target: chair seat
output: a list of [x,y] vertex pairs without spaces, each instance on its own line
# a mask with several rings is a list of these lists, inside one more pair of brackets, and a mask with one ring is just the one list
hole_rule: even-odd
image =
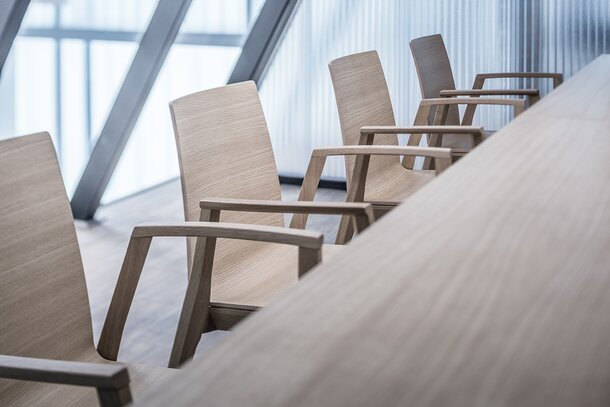
[[[99,406],[96,389],[91,387],[72,386],[1,379],[1,383],[10,383],[2,392],[0,396],[0,405],[6,406]],[[136,401],[140,395],[157,384],[161,380],[176,374],[178,370],[157,367],[153,366],[133,365],[109,361],[99,356],[93,347],[78,358],[72,360],[84,362],[123,364],[128,367],[132,397]]]
[[[227,247],[223,250],[217,250],[212,275],[211,303],[232,304],[244,307],[264,307],[280,293],[298,282],[298,249],[293,246],[256,242],[241,242],[238,252]],[[323,262],[343,247],[342,246],[332,245],[323,245]],[[218,244],[234,244],[234,241],[223,241],[219,239]]]
[[374,179],[368,178],[365,190],[365,196],[364,201],[377,205],[383,205],[394,206],[407,198],[421,188],[435,177],[435,172],[432,170],[407,170],[401,165],[397,165],[392,167],[380,174],[379,179]]

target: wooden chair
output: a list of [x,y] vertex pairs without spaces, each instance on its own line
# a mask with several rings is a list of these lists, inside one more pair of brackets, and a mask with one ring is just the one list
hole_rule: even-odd
[[[424,133],[433,133],[440,134],[449,133],[481,140],[484,133],[482,127],[462,126],[446,126],[436,127],[420,126],[417,121],[413,127],[400,127],[396,126],[391,100],[382,67],[376,50],[343,57],[332,61],[329,67],[336,99],[343,142],[346,147],[361,144],[392,146],[392,154],[377,155],[365,154],[343,153],[346,157],[346,170],[348,189],[348,200],[372,203],[377,217],[390,210],[434,178],[435,171],[428,170],[417,170],[412,166],[401,166],[400,156],[411,157],[419,156],[438,159],[438,151],[421,148],[398,147],[398,134],[409,134],[416,137]],[[303,186],[299,200],[312,199],[317,183],[315,167],[319,165],[312,155],[312,162],[308,171],[312,180]],[[348,239],[351,234],[348,224],[344,221],[337,237],[338,243]],[[313,155],[321,155],[324,150],[318,150]],[[340,154],[341,150],[333,149],[333,154]]]
[[[356,229],[361,231],[374,220],[371,205],[318,202],[281,202],[280,185],[270,139],[256,85],[252,81],[229,85],[184,96],[170,103],[170,107],[178,150],[181,174],[185,220],[223,221],[238,223],[284,227],[284,213],[308,213],[350,215],[355,219]],[[211,282],[210,316],[203,330],[228,329],[252,312],[266,305],[280,293],[297,282],[297,253],[294,248],[251,242],[221,241],[217,245]],[[324,257],[341,247],[324,245]],[[192,257],[194,241],[188,243],[189,262]]]
[[[198,222],[136,227],[133,232],[97,350],[94,345],[88,296],[80,253],[69,204],[61,177],[52,141],[46,132],[28,136],[0,141],[0,268],[0,406],[48,406],[95,405],[96,393],[100,403],[105,406],[119,406],[130,402],[132,391],[136,397],[145,389],[157,385],[161,379],[173,373],[173,369],[120,364],[115,362],[125,321],[152,238],[158,236],[201,236],[192,276],[201,276],[206,269],[203,264],[212,258],[199,255],[205,250],[213,252],[212,245],[217,238],[253,239],[293,245],[303,249],[302,271],[312,267],[320,256],[322,236],[313,232],[267,227]],[[181,318],[177,336],[190,329],[201,330],[200,326],[190,326],[185,318]],[[186,305],[193,299],[187,292]]]
[[[410,46],[419,80],[422,98],[427,99],[433,99],[443,97],[467,96],[476,98],[482,96],[524,96],[531,106],[540,99],[540,93],[538,89],[482,89],[487,79],[506,78],[548,78],[553,80],[554,87],[559,86],[563,80],[563,75],[558,73],[517,72],[503,73],[486,73],[476,75],[472,90],[456,90],[455,81],[447,51],[441,34],[435,34],[414,39],[410,42]],[[464,143],[463,139],[459,139],[454,136],[447,135],[444,139],[444,146],[467,148],[473,145]],[[453,106],[448,111],[446,124],[453,125],[460,123],[457,107]],[[466,108],[464,116],[466,122],[471,123],[477,106],[475,103]]]

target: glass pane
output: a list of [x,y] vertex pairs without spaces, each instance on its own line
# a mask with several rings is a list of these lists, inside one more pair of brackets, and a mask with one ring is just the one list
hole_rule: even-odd
[[62,27],[75,29],[114,31],[133,31],[140,32],[145,31],[158,0],[67,0],[62,2],[61,9],[61,23]]
[[45,2],[34,2],[32,1],[28,7],[28,8],[21,25],[21,29],[36,28],[49,28],[54,26],[56,22],[56,6],[51,2],[43,3]]
[[90,79],[89,84],[91,95],[91,147],[93,147],[104,125],[113,103],[127,73],[137,50],[139,44],[132,42],[106,41],[92,41],[90,45],[90,53],[91,57],[90,66]]
[[181,32],[196,33],[200,32],[222,34],[243,34],[246,32],[248,25],[249,0],[194,0],[192,3],[181,28]]
[[1,138],[13,137],[19,135],[48,130],[55,139],[57,147],[57,115],[56,104],[57,76],[56,63],[57,47],[55,41],[43,38],[16,38],[11,57],[6,63],[2,75],[2,84],[0,94],[0,122],[2,122],[2,131]]
[[194,0],[186,16],[179,35],[169,54],[148,98],[103,199],[106,203],[179,176],[179,171],[174,137],[168,105],[170,101],[184,95],[225,84],[241,51],[240,45],[250,20],[256,17],[263,1],[241,0]]

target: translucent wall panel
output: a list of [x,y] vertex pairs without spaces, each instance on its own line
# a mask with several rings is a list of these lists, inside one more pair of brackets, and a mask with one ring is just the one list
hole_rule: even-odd
[[[421,95],[408,43],[412,38],[440,32],[444,37],[452,64],[458,88],[470,88],[477,72],[533,70],[564,72],[568,78],[600,54],[610,52],[610,4],[607,0],[334,0],[304,0],[269,69],[262,85],[261,93],[280,173],[303,176],[312,148],[341,144],[337,114],[327,64],[333,59],[347,54],[374,49],[379,51],[386,75],[398,124],[408,125],[412,122]],[[505,109],[488,107],[480,110],[476,119],[487,128],[494,129],[503,126],[510,117]],[[344,177],[343,161],[338,159],[327,164],[324,177]],[[549,90],[549,83],[516,83],[512,85],[540,86],[545,94]],[[486,86],[510,86],[502,80],[490,83]]]

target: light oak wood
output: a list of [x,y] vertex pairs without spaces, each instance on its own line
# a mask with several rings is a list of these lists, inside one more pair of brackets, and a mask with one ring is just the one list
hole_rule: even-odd
[[471,90],[441,90],[439,94],[440,97],[468,96],[532,96],[536,97],[539,96],[539,91],[536,89],[500,89],[502,90],[494,89],[473,89]]
[[[435,98],[442,96],[441,92],[446,92],[445,96],[454,96],[475,90],[482,90],[485,79],[498,78],[553,78],[555,88],[562,82],[562,74],[538,73],[500,73],[480,74],[476,76],[472,90],[456,90],[454,77],[444,40],[440,34],[435,34],[414,39],[409,42],[417,73],[423,98]],[[485,91],[490,93],[470,93],[470,95],[518,95],[527,96],[532,106],[539,98],[540,94],[538,89],[493,89]]]
[[99,402],[103,406],[108,405],[119,406],[126,405],[132,401],[129,385],[129,379],[128,370],[125,366],[94,363],[75,362],[14,356],[0,355],[0,377],[8,379],[69,385],[95,387],[98,393]]
[[176,224],[149,224],[135,227],[132,236],[134,238],[146,238],[158,236],[172,237],[196,237],[219,238],[265,242],[292,245],[313,249],[321,249],[323,238],[321,234],[309,231],[300,231],[262,225],[258,225],[221,223],[199,222],[185,222]]
[[[476,75],[472,90],[456,90],[454,77],[444,40],[440,34],[435,34],[414,39],[409,43],[418,76],[422,98],[427,99],[434,99],[440,97],[467,96],[475,97],[484,96],[525,96],[529,106],[534,105],[540,98],[540,93],[538,89],[488,89],[482,90],[485,80],[493,78],[552,78],[556,88],[562,81],[562,74],[538,73],[493,73]],[[458,106],[451,106],[448,112],[446,124],[452,125],[460,123]],[[454,148],[468,148],[469,146],[461,144],[460,140],[447,135],[444,146]],[[476,105],[467,106],[464,116],[472,119],[476,109]],[[434,118],[430,116],[430,123]]]
[[[356,224],[355,231],[359,233],[372,224],[375,218],[371,204],[352,202],[346,203],[324,202],[308,202],[315,194],[321,171],[315,181],[316,185],[311,196],[299,196],[299,202],[248,200],[249,201],[221,198],[208,198],[200,201],[200,208],[208,210],[237,210],[253,212],[270,212],[291,213],[295,214],[292,218],[289,228],[305,229],[308,214],[342,214],[351,216]],[[315,182],[310,180],[304,182]]]
[[[396,126],[391,100],[382,67],[376,50],[340,57],[330,62],[329,67],[336,100],[343,141],[344,145],[372,144],[377,145],[398,146],[398,138],[396,133],[380,132],[368,142],[362,142],[361,131],[362,126],[381,126],[392,127]],[[353,190],[360,190],[360,186],[353,188],[355,169],[364,165],[360,161],[367,161],[367,177],[363,182],[364,194],[363,201],[372,203],[375,209],[383,214],[421,188],[434,177],[434,172],[418,171],[401,166],[400,155],[381,155],[367,156],[350,154],[345,156],[348,191]],[[337,243],[343,243],[349,239],[351,232],[348,227],[348,221],[344,216],[337,235]],[[322,161],[317,158],[310,166],[312,174],[316,173]],[[304,184],[302,197],[309,196],[314,186]],[[403,134],[415,134],[419,136],[420,130],[410,131],[405,127]],[[348,200],[354,198],[348,192]],[[297,221],[302,222],[303,215]]]
[[102,331],[97,349],[101,356],[116,361],[125,324],[142,271],[147,254],[153,237],[200,237],[196,250],[193,270],[190,277],[168,367],[178,367],[187,359],[193,357],[208,315],[208,309],[210,305],[209,288],[205,291],[208,295],[194,295],[193,291],[199,292],[201,284],[209,287],[217,238],[254,241],[298,246],[303,252],[299,251],[299,277],[307,272],[321,260],[321,251],[323,237],[320,233],[259,225],[236,224],[209,222],[184,222],[173,224],[152,224],[136,226],[133,230],[128,249]]
[[541,78],[552,79],[554,88],[556,88],[563,83],[563,73],[523,72],[505,72],[503,73],[481,73],[476,75],[474,84],[473,85],[473,89],[482,89],[484,85],[485,80],[489,79],[512,78]]
[[[466,105],[466,110],[462,119],[458,119],[458,125],[463,126],[472,126],[475,110],[469,110],[469,107],[476,107],[480,105],[488,105],[507,106],[512,108],[515,118],[526,110],[526,101],[522,99],[486,98],[463,97],[461,98],[442,98],[422,99],[414,121],[416,125],[440,125],[450,127],[455,127],[449,124],[452,109],[456,109],[460,105]],[[438,147],[448,147],[457,151],[469,151],[481,142],[481,133],[472,133],[472,136],[468,136],[468,131],[460,133],[441,133],[429,132],[427,139],[427,145]],[[414,134],[409,140],[408,145],[420,145],[422,134]],[[405,156],[402,163],[407,168],[413,168],[415,163],[414,157]],[[425,159],[422,169],[426,170],[432,168],[432,163],[431,159]],[[483,131],[485,137],[489,136],[489,132]]]
[[[322,203],[293,204],[281,202],[279,180],[267,127],[255,83],[250,81],[204,91],[182,97],[170,103],[170,107],[178,149],[182,184],[185,220],[190,221],[215,219],[223,222],[284,227],[283,212],[331,213],[363,216],[372,223],[371,209],[342,203],[332,204]],[[205,281],[189,281],[193,291],[209,296],[211,318],[206,323],[220,326],[216,313],[226,307],[247,310],[257,310],[297,282],[299,266],[311,265],[320,256],[308,255],[309,261],[299,260],[298,251],[295,247],[279,247],[265,243],[221,239],[216,244],[210,288]],[[191,239],[188,246],[189,268],[191,268],[195,241]],[[325,245],[323,258],[340,248]],[[200,208],[201,200],[208,198],[212,200],[228,199],[215,204],[208,200]],[[359,227],[365,227],[366,222],[359,218]],[[263,204],[264,200],[277,205]],[[202,330],[206,331],[210,328],[204,325]]]
[[[90,365],[74,365],[24,359],[10,359],[9,356],[104,364],[112,363],[99,356],[94,347],[88,298],[80,254],[71,213],[51,139],[47,132],[33,135],[0,141],[0,248],[0,349],[1,361],[0,376],[15,376],[18,370],[33,380],[71,384],[78,380],[84,384],[95,382],[90,373],[114,371],[116,367],[89,368]],[[32,406],[45,405],[96,405],[98,398],[94,388],[75,387],[0,378],[0,405]],[[136,399],[144,388],[155,385],[159,379],[171,374],[170,370],[129,364],[127,368],[132,381],[131,389]],[[99,392],[100,400],[109,405],[120,405],[127,400],[128,390],[105,388]],[[105,386],[103,379],[93,386]]]
[[300,282],[299,286],[238,327],[226,341],[203,360],[193,362],[164,388],[152,392],[140,402],[150,406],[207,404],[213,406],[386,406],[607,407],[610,403],[610,351],[610,182],[610,97],[610,56],[603,56],[581,71],[451,167],[448,171],[379,221],[346,248],[340,256],[325,262]]
[[[423,174],[431,177],[439,174],[452,163],[452,154],[450,149],[373,145],[350,146],[314,149],[312,153],[299,195],[299,201],[309,201],[314,199],[327,157],[332,156],[356,156],[362,159],[355,162],[353,180],[348,188],[347,197],[348,202],[358,202],[364,200],[365,188],[368,177],[370,156],[420,156],[434,159],[439,166],[437,171],[429,171]],[[351,231],[347,226],[349,219],[344,216],[337,235],[336,244],[343,244],[349,240]],[[307,222],[307,213],[293,216],[291,227],[301,227]],[[399,201],[387,201],[385,202],[376,202],[375,205],[384,209],[383,214],[399,204]],[[380,134],[389,133],[390,127],[383,127]],[[405,128],[400,128],[401,133],[408,133],[411,129]],[[425,128],[419,127],[412,130],[417,132]],[[416,180],[416,177],[410,177],[409,181]],[[362,226],[356,226],[355,231],[359,230]],[[364,135],[373,137],[374,133]],[[391,185],[386,182],[384,185]],[[479,129],[474,132],[482,131]]]

